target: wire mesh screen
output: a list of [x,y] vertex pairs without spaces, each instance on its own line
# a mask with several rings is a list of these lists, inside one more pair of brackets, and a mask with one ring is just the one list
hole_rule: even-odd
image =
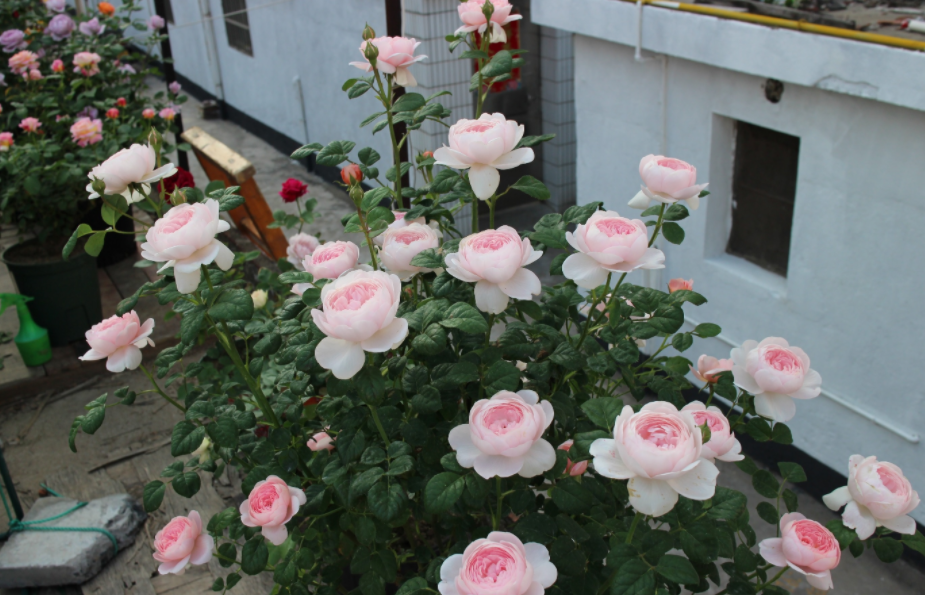
[[228,42],[229,46],[238,50],[248,55],[253,56],[253,52],[250,33],[246,0],[222,0],[223,10]]

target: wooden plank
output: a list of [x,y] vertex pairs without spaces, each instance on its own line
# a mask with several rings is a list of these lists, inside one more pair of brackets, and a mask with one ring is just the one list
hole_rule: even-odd
[[255,173],[255,169],[252,163],[223,143],[219,141],[197,126],[188,129],[182,133],[181,138],[191,145],[197,156],[202,155],[211,161],[229,175],[232,181],[237,185],[243,184],[246,180],[251,179]]

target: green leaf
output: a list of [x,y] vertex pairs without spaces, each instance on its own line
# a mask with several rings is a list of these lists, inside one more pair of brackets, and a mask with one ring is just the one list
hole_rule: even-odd
[[700,577],[689,560],[681,556],[666,554],[659,559],[656,568],[657,573],[668,580],[680,584],[696,584],[700,582]]
[[314,280],[312,274],[304,271],[287,271],[279,275],[277,279],[281,283],[285,284],[308,283],[312,283]]
[[483,378],[483,382],[487,394],[493,395],[503,390],[516,391],[519,385],[521,373],[516,366],[503,360],[499,360],[490,366]]
[[381,481],[372,486],[367,495],[367,502],[370,509],[379,519],[385,522],[390,522],[396,519],[399,515],[407,498],[400,484]]
[[174,426],[171,438],[171,456],[176,457],[192,453],[200,446],[205,435],[205,428],[195,425],[189,421],[182,421]]
[[416,111],[425,105],[426,101],[422,94],[414,93],[405,93],[393,104],[391,110],[393,113],[405,111]]
[[316,158],[316,163],[323,166],[334,167],[347,160],[349,152],[353,149],[355,143],[351,141],[333,141],[320,150]]
[[183,473],[179,474],[172,479],[171,483],[176,493],[186,498],[190,498],[198,492],[201,486],[201,481],[197,472],[193,471]]
[[103,247],[106,231],[94,232],[85,245],[85,252],[90,255],[95,257],[99,255]]
[[655,573],[641,558],[634,558],[623,564],[611,584],[610,595],[655,595],[656,582]]
[[885,563],[891,563],[900,559],[903,552],[902,542],[898,540],[886,537],[876,538],[872,540],[873,548],[878,558]]
[[[227,193],[218,199],[219,205],[219,211],[224,212],[230,211],[241,206],[245,203],[245,197],[232,193]],[[237,187],[233,189],[236,191]]]
[[902,535],[902,542],[911,549],[925,556],[925,537],[919,532],[917,532],[913,535]]
[[166,484],[158,479],[145,484],[143,491],[143,503],[145,511],[150,513],[158,509],[162,502],[166,491]]
[[623,407],[623,399],[607,397],[589,399],[581,405],[581,409],[585,412],[589,419],[598,426],[607,429],[608,431],[612,430],[616,419]]
[[602,206],[603,202],[593,202],[588,204],[579,206],[577,205],[570,207],[563,214],[563,220],[567,223],[573,223],[582,224],[586,223],[587,219]]
[[442,268],[444,267],[443,257],[436,253],[435,249],[430,248],[419,253],[411,260],[410,264],[414,266],[422,267],[431,269]]
[[763,496],[770,499],[776,499],[781,484],[776,479],[768,470],[760,470],[752,476],[752,482],[753,486],[758,493]]
[[183,343],[189,345],[195,343],[202,325],[204,321],[206,310],[205,306],[196,306],[183,313],[180,323],[180,338]]
[[237,449],[238,445],[238,429],[236,424],[232,418],[228,417],[221,417],[207,426],[208,433],[215,444],[221,447],[233,449]]
[[559,365],[570,370],[577,370],[581,368],[585,359],[580,353],[567,342],[563,341],[556,348],[550,356],[550,360]]
[[791,430],[784,424],[779,422],[774,424],[771,439],[775,442],[782,444],[792,444],[793,440]]
[[665,212],[663,217],[665,221],[679,221],[689,217],[689,212],[686,206],[680,202],[676,202],[669,207]]
[[653,313],[651,317],[646,323],[662,333],[670,334],[675,332],[680,329],[683,324],[684,318],[684,314],[680,307],[670,306],[668,307],[660,307]]
[[778,524],[779,520],[778,516],[778,512],[774,505],[773,505],[768,502],[760,502],[757,506],[757,512],[759,517],[763,520],[774,526]]
[[851,543],[857,539],[857,535],[855,531],[845,526],[841,519],[839,517],[838,519],[834,519],[825,524],[826,526],[832,533],[838,541],[841,549],[843,550],[848,547]]
[[92,232],[92,228],[84,223],[78,226],[70,237],[62,250],[62,257],[65,261],[73,251],[79,238]]
[[424,355],[435,355],[443,351],[446,347],[447,338],[445,330],[441,327],[439,323],[433,323],[422,333],[418,335],[412,340],[411,345],[414,350]]
[[703,323],[696,326],[693,333],[702,338],[709,338],[717,336],[723,331],[719,325],[709,323]]
[[713,519],[720,519],[729,521],[738,517],[744,509],[747,501],[745,495],[740,492],[725,487],[717,486],[714,497],[712,499],[712,507],[706,511],[707,517]]
[[799,483],[807,481],[807,477],[804,470],[799,464],[790,462],[780,462],[778,465],[781,475],[785,481],[789,481],[793,483]]
[[215,535],[220,535],[223,533],[224,529],[230,526],[240,518],[240,513],[237,508],[229,507],[212,516],[207,525],[207,531]]
[[319,151],[324,147],[319,143],[313,143],[302,146],[291,154],[291,159],[303,159],[308,157],[315,152]]
[[544,142],[554,139],[556,135],[554,134],[543,134],[545,135],[533,136],[523,136],[515,147],[515,148],[528,147],[532,147]]
[[352,86],[348,89],[347,93],[348,99],[353,99],[361,96],[367,92],[371,88],[370,84],[365,81],[358,81]]
[[465,477],[452,472],[444,472],[436,475],[429,480],[424,491],[424,502],[427,512],[434,514],[446,512],[456,503],[461,496],[465,487]]
[[390,196],[391,192],[388,187],[378,187],[365,192],[364,197],[361,203],[361,208],[364,212],[368,212],[380,204],[384,198]]
[[671,222],[663,223],[662,230],[663,235],[667,241],[676,244],[681,244],[685,237],[685,233],[682,227],[676,223]]
[[551,196],[550,192],[544,183],[532,176],[527,175],[520,178],[511,188],[518,190],[532,197],[542,201],[548,200]]
[[290,551],[282,560],[276,563],[273,575],[273,579],[275,583],[285,586],[291,585],[298,578],[298,567],[296,560],[295,552]]
[[758,417],[754,417],[748,421],[745,429],[750,436],[757,441],[761,442],[765,442],[771,439],[772,434],[772,430],[768,422],[762,418]]
[[544,227],[529,234],[529,238],[534,241],[545,245],[551,248],[565,249],[569,246],[567,242],[564,229]]
[[[223,557],[218,559],[221,566],[226,568],[232,566],[235,562],[237,558],[237,549],[234,543],[222,543],[218,548],[218,553]],[[231,582],[230,577],[229,577],[229,583]]]
[[267,546],[262,536],[258,536],[247,541],[242,549],[241,564],[241,570],[249,575],[256,575],[262,572],[266,567],[269,555]]
[[81,425],[81,430],[88,434],[94,434],[101,426],[104,420],[106,409],[105,405],[108,392],[85,406],[87,412],[83,417],[83,421]]
[[513,66],[513,56],[508,50],[501,50],[496,53],[489,62],[482,67],[481,72],[482,76],[486,78],[491,78],[511,73]]
[[422,389],[420,393],[415,395],[412,399],[411,403],[414,410],[420,413],[434,413],[438,411],[442,408],[442,404],[439,390],[431,386],[427,386]]
[[481,312],[465,302],[456,302],[446,312],[444,319],[440,321],[441,325],[448,328],[456,328],[466,333],[475,334],[479,334],[488,332],[488,325]]
[[250,320],[253,316],[254,312],[254,305],[253,300],[250,295],[245,289],[239,288],[232,289],[223,291],[213,306],[209,308],[208,314],[216,321]]

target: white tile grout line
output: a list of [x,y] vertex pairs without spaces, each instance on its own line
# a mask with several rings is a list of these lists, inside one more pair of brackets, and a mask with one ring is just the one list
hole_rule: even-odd
[[[860,416],[908,441],[913,444],[917,444],[921,441],[918,434],[910,432],[897,426],[891,422],[885,420],[859,407],[842,397],[823,388],[820,394]],[[717,339],[735,348],[741,345],[724,335],[720,334],[713,338]],[[685,324],[697,326],[699,323],[689,318],[685,314]]]

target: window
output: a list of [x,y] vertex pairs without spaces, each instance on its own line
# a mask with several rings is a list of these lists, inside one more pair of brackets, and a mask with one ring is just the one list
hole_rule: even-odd
[[172,9],[171,0],[163,0],[163,4],[164,14],[166,19],[169,24],[174,24],[174,17]]
[[229,46],[238,50],[250,56],[253,56],[247,9],[246,0],[222,0],[222,4],[228,41]]
[[797,177],[800,138],[744,122],[737,122],[732,191],[732,226],[726,252],[744,258],[772,272],[785,276],[787,272]]

